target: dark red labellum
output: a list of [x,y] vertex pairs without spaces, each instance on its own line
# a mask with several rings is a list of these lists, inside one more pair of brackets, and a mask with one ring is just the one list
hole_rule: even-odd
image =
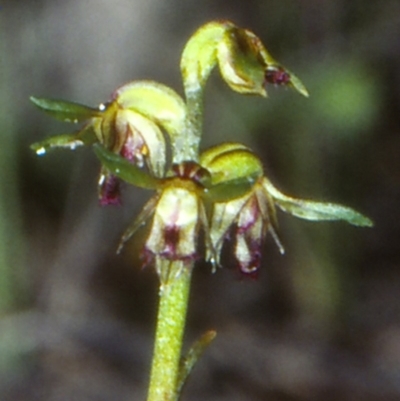
[[115,176],[110,174],[110,175],[105,176],[104,181],[101,183],[99,191],[99,202],[101,206],[116,205],[121,205],[120,194],[120,183],[119,179]]
[[265,73],[265,82],[268,83],[278,85],[285,85],[289,83],[290,81],[290,74],[281,67],[268,67]]

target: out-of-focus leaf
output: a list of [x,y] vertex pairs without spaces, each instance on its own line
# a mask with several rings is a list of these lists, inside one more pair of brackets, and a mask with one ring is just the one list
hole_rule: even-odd
[[121,179],[133,185],[147,189],[155,189],[160,184],[160,180],[150,175],[142,169],[131,163],[121,156],[107,150],[100,145],[96,144],[94,148],[96,154],[105,168]]
[[80,104],[72,102],[61,100],[52,99],[44,98],[38,98],[31,96],[30,98],[31,102],[35,104],[38,108],[55,118],[62,121],[67,122],[78,123],[89,119],[93,117],[100,116],[101,112],[99,109],[93,108]]
[[370,227],[374,226],[372,220],[351,208],[339,204],[319,202],[308,200],[296,199],[283,194],[274,187],[269,180],[265,179],[263,181],[263,186],[272,197],[277,206],[281,208],[282,210],[295,216],[301,218],[308,220],[320,221],[337,220],[343,220],[355,226]]

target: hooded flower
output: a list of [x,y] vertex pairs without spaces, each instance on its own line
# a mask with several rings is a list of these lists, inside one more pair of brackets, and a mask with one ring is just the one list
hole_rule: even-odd
[[201,194],[203,189],[202,180],[207,176],[207,172],[195,163],[189,162],[174,166],[173,175],[165,181],[156,201],[150,232],[145,244],[145,254],[149,260],[154,259],[157,272],[164,282],[171,275],[179,274],[179,272],[164,271],[160,266],[164,266],[163,261],[181,261],[183,266],[192,264],[198,257],[198,243],[199,231],[201,227],[207,232],[208,225]]
[[[94,117],[90,123],[96,135],[98,142],[102,144],[105,148],[121,156],[130,162],[142,168],[146,166],[153,175],[160,177],[164,174],[164,170],[166,161],[166,145],[165,140],[160,128],[156,123],[139,113],[129,109],[122,109],[116,100],[105,107],[102,117]],[[99,200],[102,205],[119,203],[119,180],[102,167],[99,180]]]
[[[84,122],[83,128],[74,134],[57,136],[31,145],[38,155],[44,155],[50,148],[59,147],[74,149],[79,146],[92,144],[98,142],[108,150],[123,157],[130,162],[142,168],[146,167],[151,175],[162,177],[165,171],[166,157],[166,141],[161,129],[163,129],[172,137],[181,129],[185,116],[185,106],[181,98],[171,89],[163,85],[150,81],[138,81],[127,84],[115,91],[110,102],[101,105],[97,108],[92,108],[74,103],[56,100],[31,98],[34,104],[52,116],[63,121],[76,123]],[[102,167],[98,184],[100,204],[104,205],[120,203],[119,179]]]
[[[165,268],[165,261],[173,262],[178,261],[180,268],[189,265],[198,258],[199,230],[203,229],[208,239],[208,224],[202,196],[204,186],[209,179],[209,173],[195,162],[184,162],[173,166],[167,178],[157,179],[149,186],[154,186],[158,193],[147,203],[138,217],[126,231],[122,238],[119,249],[126,243],[142,224],[150,221],[150,231],[144,246],[144,252],[145,264],[154,264],[161,280],[165,282],[170,276],[179,273]],[[103,163],[119,176],[131,182],[139,183],[131,166],[124,167],[125,162],[115,156],[111,156],[109,152],[97,148],[97,153]]]
[[[298,199],[287,196],[278,191],[264,175],[261,163],[257,157],[244,145],[233,143],[227,143],[211,148],[202,154],[200,161],[203,167],[207,168],[211,175],[211,183],[210,196],[214,197],[214,190],[223,184],[226,198],[217,198],[212,207],[210,229],[210,233],[213,249],[217,257],[216,263],[220,264],[220,255],[224,241],[231,237],[233,244],[233,251],[240,270],[244,274],[253,276],[257,274],[260,266],[263,242],[267,233],[271,234],[282,254],[284,249],[277,233],[278,229],[276,214],[276,206],[286,212],[303,219],[320,221],[327,220],[344,220],[351,224],[358,226],[372,226],[371,220],[350,208],[338,204],[326,203]],[[239,186],[247,183],[248,187],[241,187],[245,193],[235,192]],[[207,258],[212,261],[214,255],[210,253]]]
[[220,20],[206,24],[196,31],[188,42],[183,52],[181,62],[181,68],[187,93],[195,90],[199,87],[204,87],[205,83],[214,67],[218,65],[222,77],[225,81],[234,91],[244,94],[255,94],[266,96],[266,85],[269,84],[289,86],[305,96],[309,96],[307,90],[298,78],[279,63],[270,55],[259,38],[251,31],[239,27],[227,20]]

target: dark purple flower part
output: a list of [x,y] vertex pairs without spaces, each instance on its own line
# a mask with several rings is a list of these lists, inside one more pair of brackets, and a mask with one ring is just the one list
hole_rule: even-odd
[[[233,252],[239,269],[242,274],[255,278],[258,274],[261,263],[262,249],[263,243],[267,233],[270,233],[278,246],[281,253],[285,252],[277,234],[277,226],[274,203],[271,197],[262,185],[263,179],[262,177],[254,186],[250,192],[239,198],[234,199],[230,201],[217,203],[213,205],[210,233],[212,243],[217,255],[216,264],[220,264],[220,256],[224,241],[230,240],[233,241]],[[211,261],[211,254],[206,258]]]
[[191,261],[197,259],[197,237],[199,228],[201,224],[201,217],[204,212],[197,193],[192,189],[192,185],[188,186],[174,178],[173,182],[177,185],[166,186],[163,190],[155,207],[152,225],[150,233],[145,245],[145,252],[164,259],[171,260]]
[[282,67],[273,66],[269,66],[266,70],[265,75],[265,83],[268,84],[266,83],[277,85],[286,85],[290,83],[291,79],[291,77],[289,73]]
[[121,205],[120,192],[120,180],[115,176],[111,174],[107,173],[101,172],[99,181],[98,185],[99,189],[99,203],[101,206],[116,205]]

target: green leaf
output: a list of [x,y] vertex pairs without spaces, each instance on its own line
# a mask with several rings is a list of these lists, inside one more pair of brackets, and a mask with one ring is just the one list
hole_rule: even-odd
[[327,203],[293,198],[283,194],[274,187],[269,180],[265,178],[263,181],[263,186],[272,197],[279,208],[288,213],[300,218],[308,220],[321,221],[343,220],[355,226],[368,227],[372,227],[373,223],[372,220],[351,208],[341,205],[333,203]]
[[30,98],[31,102],[35,104],[38,108],[55,118],[62,121],[67,122],[78,123],[89,119],[93,117],[101,116],[101,112],[99,109],[93,108],[80,104],[67,101],[61,100],[42,98],[38,98],[31,96]]
[[37,155],[43,155],[54,148],[67,148],[73,150],[78,147],[85,145],[91,145],[97,141],[96,135],[89,125],[77,133],[60,135],[48,138],[42,141],[37,142],[31,145],[31,149],[35,151]]
[[206,349],[214,339],[217,334],[215,330],[210,330],[205,333],[192,345],[187,354],[181,361],[180,366],[179,374],[177,382],[177,393],[180,394],[184,385],[192,370],[194,366]]
[[96,154],[105,168],[118,177],[131,184],[146,189],[156,189],[159,185],[161,181],[145,172],[144,170],[126,160],[121,156],[107,150],[97,143],[94,148]]

